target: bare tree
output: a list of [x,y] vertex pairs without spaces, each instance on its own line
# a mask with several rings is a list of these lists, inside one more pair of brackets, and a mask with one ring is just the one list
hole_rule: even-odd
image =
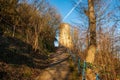
[[[116,61],[114,63],[115,56],[111,56],[114,54],[112,47],[113,49],[113,44],[115,47],[114,39],[113,39],[109,36],[115,36],[109,33],[104,33],[109,29],[110,32],[114,34],[115,33],[115,29],[117,29],[117,27],[113,27],[113,25],[116,26],[114,25],[118,26],[119,23],[116,22],[119,21],[120,18],[118,16],[115,12],[117,9],[118,11],[118,6],[113,9],[110,9],[110,7],[113,7],[112,2],[113,1],[97,0],[85,0],[87,1],[82,1],[78,8],[77,9],[77,10],[82,18],[82,19],[79,20],[83,21],[84,25],[85,26],[87,22],[87,20],[85,23],[83,19],[88,20],[88,27],[89,28],[85,27],[86,32],[87,38],[86,38],[88,42],[88,49],[86,46],[87,52],[86,61],[91,64],[95,65],[97,60],[98,60],[98,57],[99,59],[99,61],[97,62],[101,61],[103,64],[110,63],[112,66]],[[94,79],[95,75],[91,74],[92,71],[88,69],[86,74],[88,78],[89,79],[95,80]],[[103,73],[99,72],[103,70],[96,69],[94,69],[98,72],[102,74]],[[111,77],[109,77],[106,75],[107,76],[103,78],[110,79],[114,79]],[[99,54],[99,56],[98,55],[99,52],[103,55],[105,56],[103,57],[101,55],[101,59]],[[77,24],[80,26],[83,28],[83,26],[81,24]],[[109,62],[111,61],[108,59],[112,59],[113,61],[114,62]],[[112,25],[107,25],[111,23],[115,23]],[[114,73],[114,78],[116,77],[115,74],[117,73]],[[102,62],[103,58],[106,60]],[[103,40],[103,34],[105,38]],[[96,64],[98,65],[102,63],[99,63],[98,63]],[[107,41],[105,42],[100,42],[102,41]],[[113,65],[114,69],[116,68]],[[101,51],[100,51],[99,50],[100,47],[100,50],[103,50]],[[89,2],[88,3],[88,4],[85,3]],[[112,71],[115,72],[115,71],[116,70]],[[87,19],[86,17],[87,15]],[[118,17],[115,17],[116,16]],[[109,38],[106,38],[107,37]],[[85,43],[84,44],[85,46]],[[107,63],[104,63],[105,62]]]

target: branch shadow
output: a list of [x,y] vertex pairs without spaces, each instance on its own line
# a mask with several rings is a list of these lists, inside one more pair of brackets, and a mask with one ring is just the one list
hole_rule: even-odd
[[36,50],[38,51],[34,51],[34,50],[30,44],[26,43],[23,41],[19,39],[11,37],[1,36],[0,37],[0,61],[3,62],[7,63],[8,64],[22,65],[26,65],[32,68],[35,68],[42,69],[46,67],[46,64],[48,64],[48,57],[41,52],[43,51]]

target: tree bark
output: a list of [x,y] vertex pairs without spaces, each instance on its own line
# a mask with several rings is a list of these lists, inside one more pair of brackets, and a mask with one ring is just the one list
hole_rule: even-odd
[[[90,40],[89,44],[90,42],[88,49],[86,60],[86,62],[93,64],[94,64],[94,60],[96,51],[96,21],[94,7],[94,0],[88,0],[88,10],[89,16],[88,14],[89,22],[89,30],[90,36]],[[95,80],[95,75],[92,71],[91,69],[87,69],[86,73],[87,79],[88,80]]]

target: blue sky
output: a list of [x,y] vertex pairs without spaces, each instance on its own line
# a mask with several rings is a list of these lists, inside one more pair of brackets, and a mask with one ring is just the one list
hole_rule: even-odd
[[[54,6],[57,10],[61,14],[62,20],[67,14],[74,7],[73,2],[74,0],[48,0],[52,6]],[[80,15],[77,14],[77,11],[75,10],[63,21],[67,23],[73,24],[71,23],[71,21],[74,22],[78,21],[78,19],[80,18]],[[113,8],[119,4],[117,3],[118,0],[110,0],[110,1],[112,1],[112,5],[111,8],[110,8],[108,10]],[[83,0],[81,0],[81,3]],[[84,0],[85,2],[86,0]],[[79,1],[79,0],[78,0]],[[109,1],[109,0],[108,1]],[[117,4],[117,5],[116,4]],[[113,6],[114,6],[114,7]],[[82,20],[83,20],[83,19]]]
[[[67,15],[67,14],[73,7],[74,6],[72,0],[49,0],[50,4],[56,8],[57,10],[61,15],[62,19]],[[76,21],[78,18],[77,12],[74,10],[64,21],[64,22],[69,23],[71,23],[71,21]]]

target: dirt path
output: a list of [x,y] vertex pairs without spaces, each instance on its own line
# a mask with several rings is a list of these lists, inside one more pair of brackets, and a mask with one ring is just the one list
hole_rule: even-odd
[[68,53],[64,53],[63,54],[62,49],[59,49],[53,57],[52,55],[53,59],[52,57],[53,63],[49,66],[51,67],[49,67],[42,71],[42,73],[34,80],[66,80],[68,76],[69,72],[69,68],[68,57],[69,57]]

